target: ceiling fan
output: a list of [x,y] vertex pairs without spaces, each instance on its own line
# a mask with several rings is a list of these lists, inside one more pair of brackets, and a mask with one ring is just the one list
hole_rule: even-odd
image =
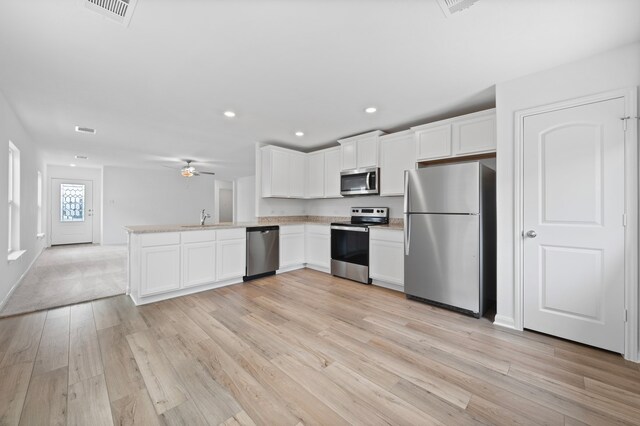
[[213,172],[201,171],[196,170],[196,168],[192,165],[190,164],[194,161],[192,160],[184,160],[187,164],[181,168],[180,172],[183,177],[187,177],[198,176],[204,174],[211,175],[215,175],[215,173]]

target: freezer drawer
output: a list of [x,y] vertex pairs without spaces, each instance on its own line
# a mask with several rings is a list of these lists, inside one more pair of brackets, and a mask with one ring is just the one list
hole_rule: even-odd
[[405,237],[405,294],[458,308],[477,315],[481,309],[480,264],[480,215],[419,214],[405,215],[407,229]]

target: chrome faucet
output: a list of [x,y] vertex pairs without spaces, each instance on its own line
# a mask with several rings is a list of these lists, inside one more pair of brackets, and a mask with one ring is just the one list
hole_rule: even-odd
[[211,215],[205,212],[205,209],[202,209],[200,216],[200,225],[203,226],[205,225],[205,221],[206,219],[211,217]]

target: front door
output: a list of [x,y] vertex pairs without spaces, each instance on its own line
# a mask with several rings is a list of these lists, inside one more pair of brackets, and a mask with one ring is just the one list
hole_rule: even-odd
[[525,117],[524,122],[524,216],[524,327],[620,353],[624,353],[624,216],[625,166],[624,157],[625,139],[622,118],[625,111],[624,98],[617,98]]
[[53,178],[51,182],[51,221],[52,225],[51,240],[52,245],[84,243],[93,243],[93,213],[92,180],[74,180]]

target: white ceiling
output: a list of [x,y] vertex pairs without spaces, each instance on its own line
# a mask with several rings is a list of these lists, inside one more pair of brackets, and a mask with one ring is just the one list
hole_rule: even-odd
[[[129,28],[122,27],[84,8],[79,0],[0,0],[0,87],[28,131],[54,164],[80,163],[72,157],[81,153],[91,158],[77,165],[124,165],[159,166],[184,157],[206,162],[200,168],[215,170],[220,177],[229,178],[253,174],[253,150],[256,142],[275,142],[307,150],[332,143],[338,138],[375,129],[393,129],[438,117],[490,107],[494,101],[494,84],[602,52],[640,39],[640,0],[483,0],[447,20],[435,0],[139,0]],[[75,125],[97,128],[95,136],[74,133]],[[371,104],[379,108],[377,114],[367,115],[362,110]],[[228,120],[221,114],[231,108],[238,116]],[[298,129],[306,133],[302,139],[293,135]]]

